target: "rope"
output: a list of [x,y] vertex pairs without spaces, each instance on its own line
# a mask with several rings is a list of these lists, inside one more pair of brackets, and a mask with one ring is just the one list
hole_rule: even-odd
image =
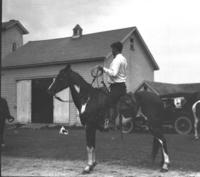
[[91,73],[92,77],[96,77],[95,78],[99,77],[103,75],[103,71],[98,69],[99,66],[94,66],[96,67],[92,68]]
[[[99,88],[99,80],[98,79],[100,76],[104,76],[103,75],[103,71],[98,68],[98,66],[95,66],[91,71],[91,75],[93,78],[93,79],[91,84],[92,86],[96,79],[97,85]],[[103,79],[103,77],[102,77],[102,81]]]
[[98,67],[100,66],[95,66],[91,71],[91,75],[93,78],[93,79],[91,84],[92,86],[96,79],[98,89],[100,86],[99,81],[99,77],[101,77],[101,83],[105,89],[109,92],[109,90],[105,83],[103,75],[103,70],[100,70]]

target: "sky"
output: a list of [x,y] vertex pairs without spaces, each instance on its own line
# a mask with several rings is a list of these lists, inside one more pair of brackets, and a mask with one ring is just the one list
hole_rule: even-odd
[[199,0],[115,0],[3,0],[3,13],[2,15],[3,21],[7,21],[11,19],[19,20],[26,28],[29,32],[29,34],[24,36],[24,42],[39,40],[68,37],[72,35],[72,29],[77,23],[83,28],[83,33],[85,34],[129,27],[136,26],[159,66],[160,70],[155,72],[155,81],[173,83],[193,83],[200,82],[200,9],[199,11],[200,4]]

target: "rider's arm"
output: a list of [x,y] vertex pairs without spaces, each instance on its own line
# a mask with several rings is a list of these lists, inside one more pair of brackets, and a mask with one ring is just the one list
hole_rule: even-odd
[[120,66],[120,59],[119,61],[116,57],[116,59],[114,59],[110,66],[110,68],[103,67],[104,72],[113,77],[114,77],[118,74]]

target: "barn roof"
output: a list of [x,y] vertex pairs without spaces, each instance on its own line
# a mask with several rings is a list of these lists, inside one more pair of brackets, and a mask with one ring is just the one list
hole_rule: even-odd
[[136,27],[130,27],[128,28],[120,29],[89,34],[83,35],[79,38],[75,38],[69,37],[56,39],[36,41],[31,41],[19,48],[14,52],[9,55],[3,60],[2,64],[4,69],[9,68],[26,67],[31,66],[46,65],[70,62],[91,61],[99,60],[103,60],[110,55],[111,55],[110,50],[110,44],[116,41],[124,42],[133,32],[137,33],[145,49],[151,63],[154,69],[156,70],[159,68],[149,50],[138,31]]
[[151,90],[157,94],[163,97],[168,96],[178,96],[185,95],[197,92],[200,92],[200,83],[196,83],[180,84],[162,83],[162,82],[144,81],[138,88],[137,90],[139,90],[143,87],[146,86]]
[[2,25],[2,31],[5,31],[15,26],[17,26],[22,32],[22,34],[28,34],[29,33],[25,27],[17,20],[9,20],[11,21],[3,22]]

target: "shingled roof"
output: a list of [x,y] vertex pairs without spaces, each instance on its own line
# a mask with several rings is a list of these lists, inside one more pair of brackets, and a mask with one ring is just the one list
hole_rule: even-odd
[[179,84],[163,83],[161,82],[145,81],[138,87],[137,91],[138,89],[139,91],[142,87],[146,86],[151,90],[157,94],[163,97],[172,96],[178,96],[185,95],[197,92],[200,92],[200,83],[195,83]]
[[3,22],[2,25],[2,31],[8,30],[9,29],[15,26],[16,26],[21,30],[22,34],[28,34],[29,33],[25,27],[17,20],[9,20],[11,21]]
[[83,35],[79,38],[75,38],[69,37],[56,39],[36,41],[31,41],[26,44],[18,49],[18,50],[14,52],[9,55],[4,59],[2,64],[4,69],[8,68],[25,67],[31,66],[46,65],[70,62],[91,61],[99,60],[103,60],[110,55],[110,44],[116,41],[124,42],[133,32],[137,33],[141,41],[144,46],[154,69],[158,69],[158,66],[154,59],[143,40],[136,27],[127,28],[102,32],[95,33]]

